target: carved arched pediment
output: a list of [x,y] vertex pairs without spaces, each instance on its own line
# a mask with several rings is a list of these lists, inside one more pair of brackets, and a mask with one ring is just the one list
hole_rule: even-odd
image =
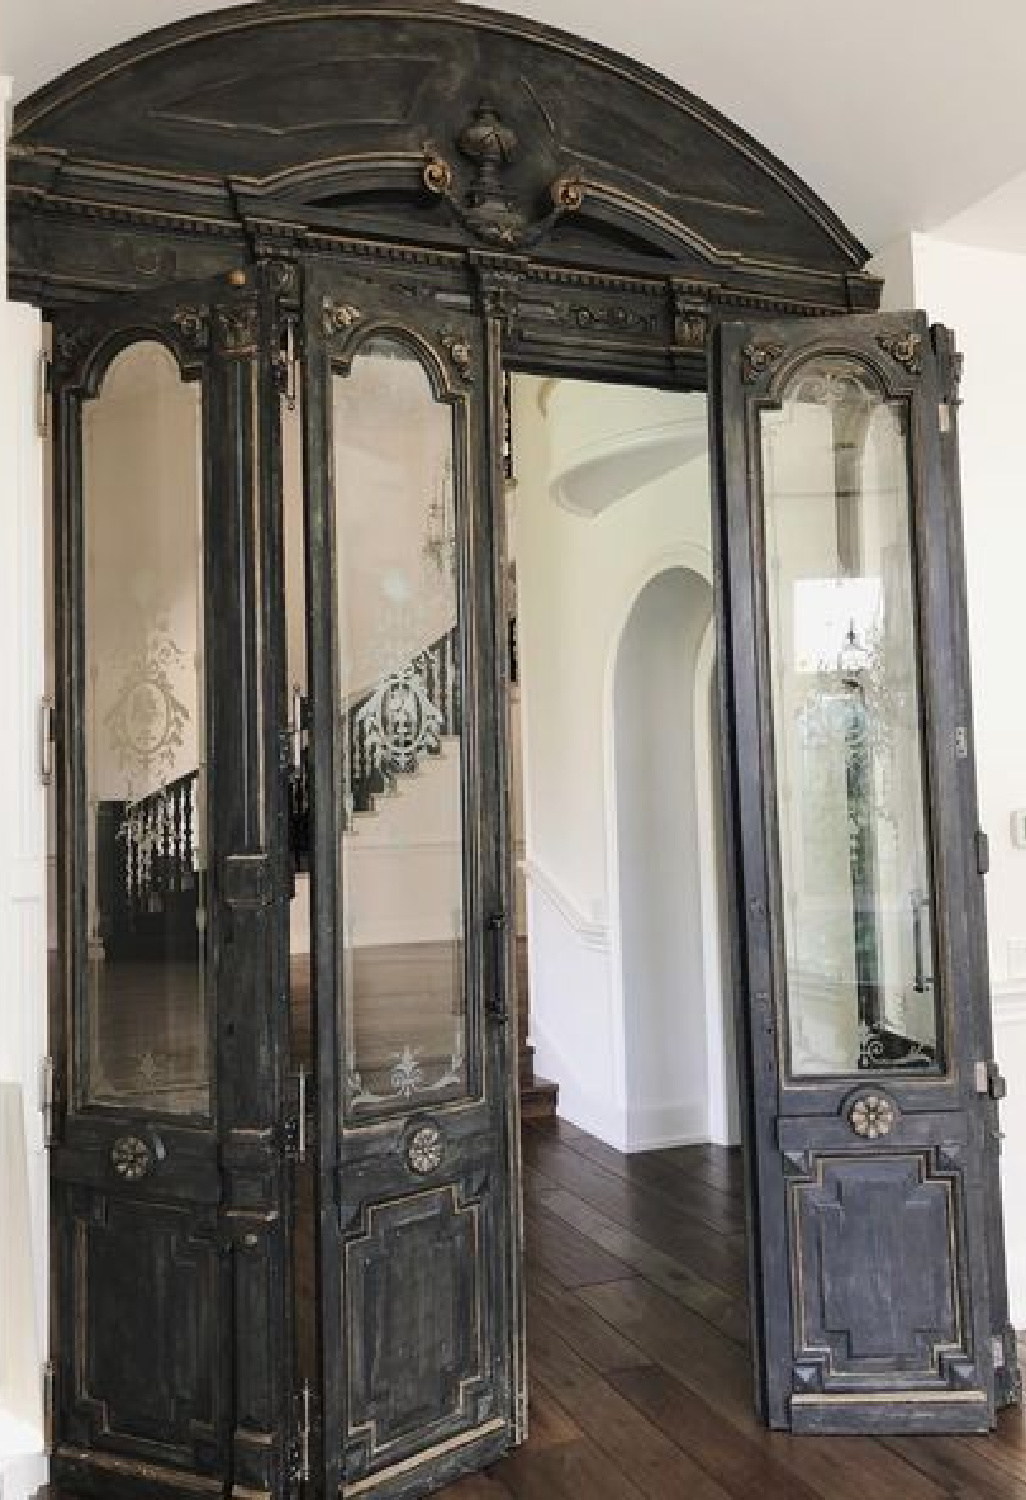
[[443,0],[421,3],[272,0],[218,11],[142,37],[78,67],[24,102],[15,114],[10,177],[14,211],[44,199],[57,214],[87,216],[102,202],[112,216],[163,215],[210,237],[244,233],[296,237],[304,230],[407,237],[445,249],[474,244],[591,264],[773,274],[795,268],[818,277],[858,277],[867,253],[822,202],[784,166],[719,114],[666,79],[600,47],[521,19]]

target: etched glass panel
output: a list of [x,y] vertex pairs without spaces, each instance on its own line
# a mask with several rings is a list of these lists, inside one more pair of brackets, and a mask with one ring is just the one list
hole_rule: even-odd
[[397,340],[377,337],[354,358],[350,375],[333,380],[339,703],[344,765],[340,919],[343,933],[343,1037],[347,1111],[360,1117],[453,1097],[465,1091],[467,1081],[464,949],[462,682],[458,597],[459,566],[452,411],[434,399],[424,368]]
[[201,444],[200,386],[183,382],[174,359],[162,346],[148,342],[131,346],[114,360],[95,399],[84,403],[82,416],[85,685],[84,715],[88,843],[85,1047],[87,1102],[177,1114],[207,1114],[210,1105],[205,913],[202,898],[206,846]]
[[791,1073],[798,1075],[841,1074],[872,1068],[929,1068],[939,1061],[933,930],[933,904],[918,666],[919,654],[909,483],[907,406],[884,398],[857,361],[831,356],[801,367],[778,409],[761,413],[767,605]]

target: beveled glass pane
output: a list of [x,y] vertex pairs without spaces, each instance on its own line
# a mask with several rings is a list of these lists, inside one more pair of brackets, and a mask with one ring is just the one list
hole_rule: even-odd
[[452,1097],[467,1086],[462,786],[463,770],[459,565],[452,411],[434,399],[424,368],[397,340],[379,337],[362,347],[347,377],[333,377],[333,400],[339,684],[344,786],[341,867],[343,1040],[347,1111],[361,1117]]
[[139,343],[121,353],[106,374],[100,393],[82,408],[85,597],[85,750],[88,811],[88,917],[84,1030],[87,1102],[178,1114],[207,1113],[210,1104],[205,915],[202,900],[206,845],[201,442],[200,386],[183,382],[174,359],[157,343]]
[[796,1075],[841,1074],[872,1068],[929,1068],[939,1060],[933,932],[933,900],[918,667],[919,651],[910,508],[907,407],[884,399],[868,371],[855,360],[827,356],[801,368],[786,391],[780,409],[761,413],[767,605],[791,1073]]

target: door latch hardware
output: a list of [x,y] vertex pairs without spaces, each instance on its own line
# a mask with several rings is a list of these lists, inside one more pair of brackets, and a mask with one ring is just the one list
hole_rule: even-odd
[[38,723],[38,763],[39,777],[42,785],[48,786],[52,784],[54,772],[55,716],[53,700],[48,697],[40,699]]
[[295,317],[289,314],[284,321],[280,352],[273,358],[278,388],[288,411],[293,412],[296,407],[298,382],[297,378],[298,364],[295,330]]
[[295,1095],[295,1111],[284,1119],[281,1129],[282,1150],[288,1158],[300,1164],[305,1163],[311,1133],[309,1115],[312,1093],[308,1071],[304,1065],[299,1065],[294,1079]]
[[505,945],[506,915],[505,910],[499,910],[492,913],[488,920],[489,931],[492,935],[493,949],[492,995],[487,1004],[488,1014],[499,1024],[505,1024],[508,1014],[504,998],[506,987],[506,949]]
[[999,1101],[1005,1097],[1007,1090],[1006,1080],[1001,1074],[998,1064],[994,1061],[987,1062],[982,1060],[975,1063],[974,1068],[975,1089],[979,1096],[988,1097],[995,1101]]
[[54,1142],[55,1108],[55,1068],[53,1060],[49,1055],[41,1059],[40,1078],[39,1106],[42,1117],[43,1144],[46,1149],[51,1148]]
[[304,734],[305,699],[300,686],[297,682],[292,689],[292,711],[288,728],[291,750],[291,769],[296,776],[301,775]]

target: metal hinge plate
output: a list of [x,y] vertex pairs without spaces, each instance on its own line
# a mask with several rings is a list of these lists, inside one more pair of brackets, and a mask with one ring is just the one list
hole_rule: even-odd
[[287,1442],[286,1459],[288,1479],[292,1484],[305,1484],[309,1482],[311,1471],[311,1421],[312,1399],[310,1381],[306,1380],[294,1400],[295,1414],[295,1427]]
[[976,1094],[999,1101],[1005,1097],[1007,1090],[1007,1084],[996,1061],[979,1061],[974,1064],[974,1078]]
[[48,436],[50,424],[50,397],[52,389],[52,366],[50,356],[46,350],[40,350],[38,358],[36,397],[36,427],[38,436],[43,437]]
[[984,876],[990,872],[990,849],[989,838],[985,831],[981,829],[976,831],[975,838],[976,864],[979,875]]
[[42,1367],[42,1386],[44,1450],[47,1454],[52,1453],[54,1441],[56,1369],[52,1360],[47,1360]]
[[49,1149],[54,1142],[56,1083],[54,1062],[52,1057],[46,1056],[41,1059],[40,1068],[39,1107],[42,1118],[42,1131],[44,1148]]

